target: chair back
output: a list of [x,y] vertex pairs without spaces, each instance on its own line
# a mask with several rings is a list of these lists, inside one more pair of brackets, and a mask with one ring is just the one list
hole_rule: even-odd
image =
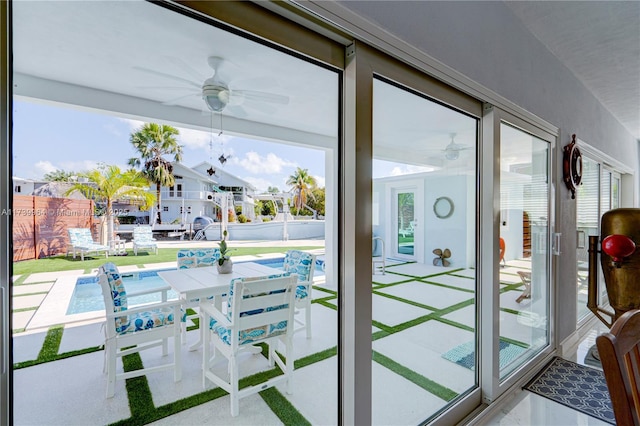
[[[116,265],[112,262],[108,262],[99,267],[98,274],[99,282],[101,286],[105,305],[106,312],[122,312],[127,310],[128,306],[127,293],[121,276]],[[130,325],[129,317],[125,315],[120,317],[115,317],[115,332],[118,333],[125,331]]]
[[232,324],[227,333],[218,333],[223,340],[230,339],[226,342],[234,348],[242,345],[259,343],[263,340],[293,332],[293,320],[297,278],[295,274],[284,273],[261,277],[241,278],[233,279],[230,284],[227,306],[227,318]]
[[137,226],[133,228],[133,237],[134,241],[141,243],[148,242],[154,242],[153,235],[153,231],[151,226]]
[[70,243],[75,246],[85,246],[90,245],[94,243],[94,241],[89,228],[68,228],[68,232]]
[[596,342],[612,404],[616,423],[620,425],[640,425],[640,310],[636,309],[625,313],[615,321],[610,331],[597,337]]
[[203,249],[180,249],[177,254],[177,265],[178,269],[185,269],[209,266],[213,266],[220,257],[220,248],[205,248]]
[[315,269],[315,262],[316,256],[312,254],[298,250],[290,250],[286,252],[284,260],[284,270],[292,274],[297,274],[300,282],[299,284],[304,283],[311,283],[313,280],[313,276]]

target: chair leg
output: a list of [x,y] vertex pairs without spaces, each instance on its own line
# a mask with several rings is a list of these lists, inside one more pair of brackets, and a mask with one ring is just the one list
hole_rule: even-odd
[[177,382],[181,381],[182,375],[182,368],[181,359],[182,361],[181,352],[181,339],[175,334],[173,338],[174,342],[174,381]]
[[232,417],[236,417],[239,413],[239,402],[238,393],[239,389],[238,382],[238,367],[236,358],[236,354],[232,354],[229,360],[231,393],[230,391],[231,403],[231,413]]
[[112,343],[107,345],[105,348],[107,359],[107,387],[106,398],[112,398],[115,393],[116,369],[117,349],[115,344]]
[[312,335],[311,324],[311,302],[310,298],[308,298],[307,305],[305,311],[305,317],[306,337],[307,339],[311,339]]
[[293,345],[292,338],[288,338],[286,341],[286,365],[285,363],[286,368],[285,375],[287,376],[286,387],[286,394],[293,394],[293,371],[294,367],[293,360],[293,351],[292,349]]

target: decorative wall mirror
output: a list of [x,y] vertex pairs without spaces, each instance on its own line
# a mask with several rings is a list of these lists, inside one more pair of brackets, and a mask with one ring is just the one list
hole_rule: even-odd
[[448,197],[443,196],[436,199],[434,203],[433,208],[436,217],[443,219],[450,217],[454,211],[454,204],[452,200]]

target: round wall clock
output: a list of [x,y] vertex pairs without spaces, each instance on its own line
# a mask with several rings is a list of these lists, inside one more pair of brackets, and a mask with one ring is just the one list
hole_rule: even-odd
[[567,188],[571,191],[572,199],[575,199],[576,188],[581,184],[582,174],[582,156],[576,142],[576,135],[572,134],[572,142],[565,146],[563,150],[563,178]]
[[454,211],[454,205],[452,200],[448,197],[443,196],[436,199],[435,204],[434,202],[433,209],[436,217],[443,219],[450,217]]

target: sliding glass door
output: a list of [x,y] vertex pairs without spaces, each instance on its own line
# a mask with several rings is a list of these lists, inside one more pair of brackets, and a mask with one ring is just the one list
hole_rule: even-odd
[[372,278],[373,355],[372,378],[372,424],[417,424],[432,418],[468,397],[478,386],[478,337],[476,285],[476,221],[477,217],[476,166],[479,119],[466,112],[441,104],[419,85],[402,85],[380,76],[373,79],[373,189],[374,211],[373,234],[387,240],[385,275],[376,270]]
[[551,304],[550,265],[550,175],[550,143],[507,122],[501,122],[500,127],[500,203],[501,218],[500,237],[504,243],[504,259],[500,266],[499,283],[499,313],[500,317],[499,350],[499,377],[503,379],[548,346],[550,341],[550,308]]

